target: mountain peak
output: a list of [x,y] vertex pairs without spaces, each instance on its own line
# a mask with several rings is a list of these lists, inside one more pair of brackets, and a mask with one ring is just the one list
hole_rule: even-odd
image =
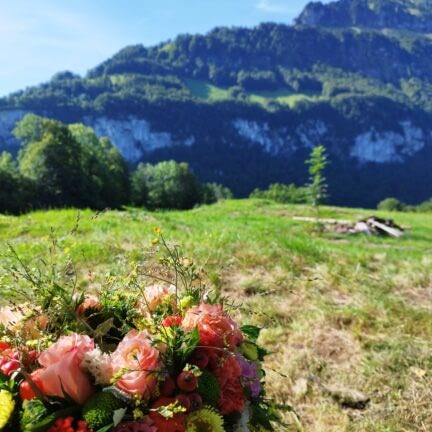
[[432,0],[340,0],[325,4],[318,2],[310,2],[305,8],[296,21],[296,25],[309,25],[327,27],[361,27],[382,29],[387,28],[427,33],[432,32]]

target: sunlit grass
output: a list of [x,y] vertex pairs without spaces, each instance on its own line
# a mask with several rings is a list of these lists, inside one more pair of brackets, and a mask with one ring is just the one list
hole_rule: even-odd
[[[245,307],[240,312],[244,320],[264,326],[263,340],[274,353],[267,362],[270,393],[282,401],[293,404],[306,431],[432,431],[431,385],[432,363],[432,221],[430,214],[386,213],[368,210],[325,207],[321,209],[321,217],[353,220],[373,214],[394,218],[397,223],[407,227],[406,235],[399,239],[364,236],[349,236],[331,233],[316,234],[313,224],[293,220],[293,216],[314,216],[309,206],[282,205],[260,200],[231,200],[183,212],[179,211],[153,213],[140,209],[95,213],[89,210],[80,211],[77,231],[72,235],[68,234],[76,225],[78,211],[72,209],[40,211],[18,217],[0,216],[0,252],[6,253],[9,241],[24,260],[37,265],[47,253],[51,233],[57,238],[60,249],[71,257],[84,286],[88,272],[102,279],[107,271],[123,273],[125,261],[147,260],[155,225],[160,227],[169,241],[181,245],[185,254],[205,266],[207,282]],[[319,377],[324,382],[358,390],[370,396],[372,401],[365,410],[348,410],[343,408],[318,386],[310,381],[307,393],[299,395],[292,391],[298,381],[311,375]],[[6,277],[2,283],[11,283]]]

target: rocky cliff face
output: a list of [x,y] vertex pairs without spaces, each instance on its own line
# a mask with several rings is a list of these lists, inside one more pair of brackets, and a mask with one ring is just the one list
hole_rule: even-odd
[[389,28],[394,29],[428,33],[432,32],[432,0],[338,0],[325,5],[320,2],[310,2],[295,22],[299,25],[303,25],[329,27],[359,27],[380,29]]
[[[320,119],[309,119],[301,123],[278,127],[269,122],[257,119],[240,117],[232,120],[231,126],[234,130],[234,136],[248,146],[257,146],[268,156],[290,158],[298,152],[309,152],[314,146],[324,143],[340,142],[341,137],[336,133],[337,125],[326,122]],[[423,128],[415,124],[414,120],[404,120],[396,124],[394,129],[379,130],[373,125],[359,130],[343,143],[344,150],[340,152],[340,159],[347,161],[352,159],[360,163],[396,163],[401,164],[432,145],[432,128]],[[82,122],[93,128],[99,137],[108,137],[119,149],[127,161],[134,164],[144,159],[156,151],[165,150],[175,147],[186,149],[196,145],[196,138],[192,135],[185,139],[176,138],[172,131],[156,131],[148,120],[131,116],[123,120],[104,117],[85,117]],[[16,110],[0,112],[0,143],[4,143],[3,148],[14,153],[19,150],[19,142],[11,135],[16,122],[22,119],[27,112]]]

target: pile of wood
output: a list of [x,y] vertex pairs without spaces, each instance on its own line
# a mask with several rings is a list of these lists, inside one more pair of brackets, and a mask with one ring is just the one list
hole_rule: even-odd
[[352,229],[352,233],[363,233],[369,235],[381,235],[394,237],[399,238],[404,234],[404,229],[401,227],[395,224],[393,220],[389,219],[385,219],[379,218],[375,216],[372,216],[365,219],[357,221]]
[[385,219],[374,216],[370,216],[370,217],[353,222],[352,221],[332,219],[320,219],[304,217],[294,217],[294,220],[309,222],[319,223],[325,226],[327,231],[332,231],[343,234],[358,234],[360,233],[368,235],[389,236],[399,238],[404,234],[404,229],[396,224],[390,219]]

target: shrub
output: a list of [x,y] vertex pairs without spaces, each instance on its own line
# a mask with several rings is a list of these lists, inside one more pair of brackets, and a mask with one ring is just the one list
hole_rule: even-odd
[[307,188],[303,187],[297,187],[296,185],[292,184],[287,185],[278,183],[270,184],[269,189],[265,190],[256,189],[250,194],[250,198],[256,198],[269,199],[281,203],[290,203],[299,204],[308,202],[308,193]]
[[202,185],[202,203],[207,204],[211,204],[221,200],[234,198],[230,189],[220,184],[214,183],[206,183]]
[[417,209],[418,212],[432,212],[432,199],[428,199],[430,200],[425,201],[418,205],[416,209]]
[[202,191],[200,183],[190,170],[187,163],[178,163],[174,161],[164,161],[155,165],[147,164],[139,164],[136,170],[131,177],[132,201],[134,205],[143,205],[150,209],[189,209],[200,203],[202,199]]
[[395,198],[390,197],[383,200],[378,204],[377,208],[378,210],[389,211],[403,211],[405,208],[405,204],[402,203],[402,202]]

